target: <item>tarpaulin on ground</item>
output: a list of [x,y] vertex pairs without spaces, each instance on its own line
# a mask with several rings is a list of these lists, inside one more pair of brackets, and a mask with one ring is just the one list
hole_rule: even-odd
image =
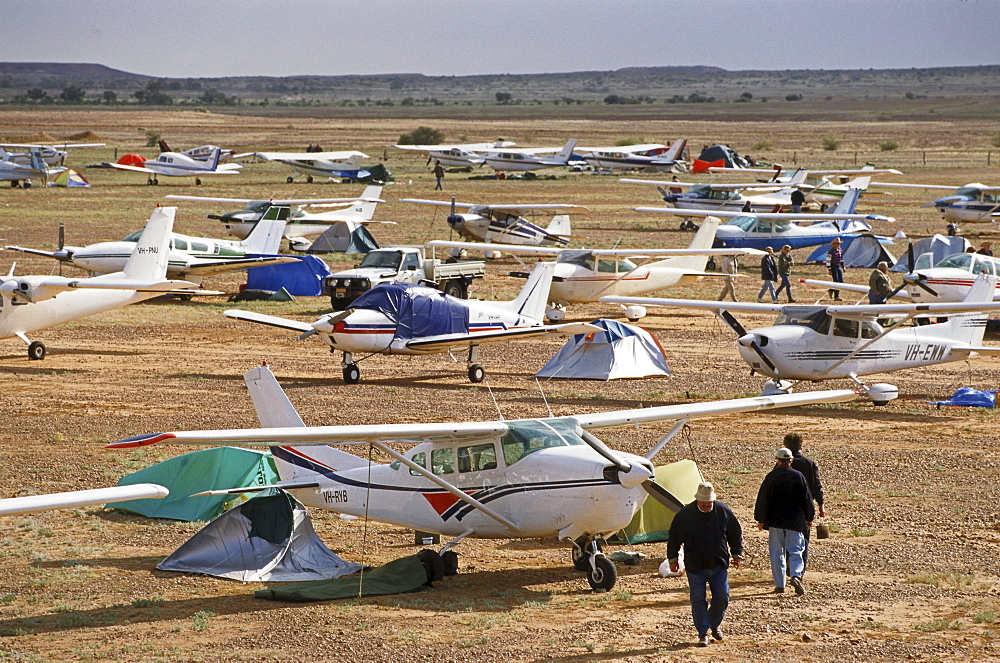
[[433,288],[411,284],[394,282],[380,285],[369,290],[356,299],[350,308],[376,310],[398,324],[395,333],[396,338],[407,339],[428,337],[445,334],[463,333],[468,332],[469,310],[460,299],[447,297],[441,292]]
[[992,408],[997,406],[997,390],[978,390],[968,387],[962,387],[955,392],[951,399],[941,401],[931,402],[937,405],[975,407],[985,407]]
[[318,296],[323,294],[323,279],[332,274],[328,266],[317,256],[291,256],[299,259],[295,262],[261,266],[246,270],[247,276],[246,289],[258,290],[277,291],[283,288],[294,296]]

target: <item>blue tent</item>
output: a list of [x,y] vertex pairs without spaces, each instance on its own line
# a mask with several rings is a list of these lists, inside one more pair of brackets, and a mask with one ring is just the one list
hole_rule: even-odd
[[[881,261],[885,261],[890,265],[894,264],[896,260],[884,246],[894,244],[891,238],[864,234],[864,235],[847,236],[842,239],[843,258],[845,267],[875,267]],[[820,246],[807,258],[806,263],[825,263],[832,247],[831,243],[827,243]]]
[[997,390],[982,391],[967,387],[962,387],[955,392],[951,399],[942,401],[932,402],[936,405],[974,407],[987,407],[992,408],[997,406]]
[[468,332],[469,310],[462,300],[448,297],[438,290],[425,286],[395,282],[379,285],[369,290],[356,299],[349,308],[375,310],[387,316],[397,324],[395,338],[406,339],[456,333]]
[[286,263],[256,267],[247,270],[247,289],[275,291],[285,288],[290,294],[297,296],[318,296],[323,294],[323,279],[332,274],[328,266],[318,257],[306,255],[307,256],[292,256],[300,259],[296,262]]

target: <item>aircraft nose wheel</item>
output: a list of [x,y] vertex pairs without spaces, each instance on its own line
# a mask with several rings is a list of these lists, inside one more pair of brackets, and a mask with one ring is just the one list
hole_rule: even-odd
[[479,364],[473,364],[469,366],[468,373],[470,382],[475,383],[481,383],[484,379],[485,375],[485,371],[483,366]]
[[46,349],[43,343],[36,341],[30,343],[28,349],[28,356],[30,360],[42,360],[46,355]]
[[607,591],[613,588],[617,579],[617,573],[615,565],[603,554],[596,554],[590,559],[592,568],[588,569],[587,578],[588,582],[594,591]]
[[350,364],[343,367],[343,379],[346,384],[357,384],[360,380],[360,371],[356,364]]

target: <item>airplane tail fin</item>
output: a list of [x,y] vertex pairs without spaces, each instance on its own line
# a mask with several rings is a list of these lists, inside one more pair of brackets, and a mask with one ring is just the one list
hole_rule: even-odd
[[571,226],[570,215],[555,215],[545,231],[550,235],[567,237],[571,235]]
[[[353,217],[357,213],[360,221],[371,221],[378,204],[377,202],[371,202],[363,201],[352,205],[349,211]],[[382,190],[382,186],[378,185],[370,185],[365,187],[360,198],[366,198],[377,199],[381,197]],[[359,167],[360,165],[360,156],[359,158]]]
[[[987,311],[973,313],[953,315],[946,324],[950,325],[951,329],[947,336],[957,342],[977,346],[982,344],[988,316]],[[993,296],[996,290],[997,278],[982,272],[976,279],[963,300],[963,303],[987,303],[993,301]]]
[[831,213],[838,214],[854,214],[856,206],[861,194],[862,189],[855,187],[852,182],[848,187],[843,197],[827,211]]
[[809,173],[805,168],[799,168],[793,173],[788,182],[788,187],[795,187],[805,183]]
[[171,234],[177,207],[157,207],[151,215],[131,255],[124,266],[123,273],[125,278],[146,281],[161,279],[166,277],[171,241]]
[[170,152],[172,151],[169,146],[163,138],[158,141],[158,146],[161,152]]
[[271,205],[263,216],[253,227],[245,239],[239,244],[247,253],[260,254],[275,254],[279,252],[284,231],[290,210],[287,206]]
[[35,150],[30,152],[30,162],[31,168],[41,171],[43,174],[46,173],[47,169],[46,165],[43,160],[39,151]]
[[[708,255],[691,255],[668,258],[648,264],[658,266],[675,268],[701,272],[705,271],[708,260]],[[706,217],[700,227],[688,248],[694,250],[702,250],[712,248],[715,240],[716,232],[721,220],[715,217]]]
[[658,157],[665,160],[677,160],[681,159],[681,155],[687,143],[687,139],[676,139],[670,146],[667,151]]
[[861,192],[866,191],[871,181],[871,175],[864,175],[855,178],[846,183],[849,188],[855,188]]
[[560,160],[565,163],[571,158],[572,154],[577,142],[577,138],[570,138],[566,143],[562,149],[557,155]]
[[549,294],[554,272],[554,262],[540,261],[531,273],[521,291],[515,299],[505,304],[512,311],[523,316],[539,320],[543,319],[549,300]]
[[212,151],[208,160],[208,169],[213,171],[217,169],[221,158],[221,148],[215,147]]

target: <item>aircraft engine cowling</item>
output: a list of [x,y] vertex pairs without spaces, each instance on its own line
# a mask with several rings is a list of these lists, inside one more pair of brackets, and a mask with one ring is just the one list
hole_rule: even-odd
[[42,285],[37,285],[26,279],[8,278],[0,282],[0,292],[13,299],[33,303],[53,298],[65,288]]

